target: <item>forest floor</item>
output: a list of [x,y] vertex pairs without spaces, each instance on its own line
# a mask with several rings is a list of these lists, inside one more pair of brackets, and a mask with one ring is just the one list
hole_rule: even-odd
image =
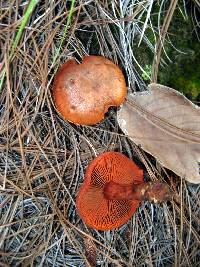
[[[132,0],[118,1],[93,1],[89,0],[67,1],[17,1],[12,1],[0,1],[0,266],[127,266],[155,266],[159,267],[174,266],[200,266],[200,187],[188,183],[170,171],[162,167],[158,161],[138,147],[120,130],[116,117],[117,108],[110,108],[103,121],[93,126],[78,126],[63,120],[57,112],[53,103],[51,91],[54,76],[61,64],[71,57],[80,62],[83,56],[92,54],[105,56],[120,66],[125,76],[129,92],[147,90],[145,79],[150,81],[151,73],[155,82],[160,64],[165,67],[167,60],[162,48],[160,58],[155,62],[155,54],[160,36],[169,43],[170,34],[160,31],[164,22],[166,27],[173,19],[174,9],[181,14],[183,22],[189,16],[193,16],[195,25],[196,14],[199,4],[197,0],[192,2],[191,13],[187,13],[185,5],[169,6],[169,1],[136,1]],[[133,217],[124,225],[118,229],[107,231],[97,231],[86,226],[77,213],[75,202],[78,190],[83,181],[86,167],[98,154],[112,150],[119,151],[135,161],[144,171],[147,180],[165,181],[173,191],[176,197],[164,204],[142,203]],[[154,63],[149,74],[141,58],[145,49]],[[156,25],[151,25],[154,17],[160,22]],[[150,30],[152,38],[146,33]]]

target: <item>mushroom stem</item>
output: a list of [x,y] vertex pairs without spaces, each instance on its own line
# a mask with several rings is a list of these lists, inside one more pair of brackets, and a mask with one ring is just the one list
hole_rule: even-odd
[[167,184],[159,182],[149,182],[137,184],[127,185],[123,185],[116,183],[112,181],[106,184],[104,190],[104,196],[109,200],[127,200],[148,201],[152,201],[156,203],[159,202],[163,202],[171,199],[173,195],[171,190],[170,189]]

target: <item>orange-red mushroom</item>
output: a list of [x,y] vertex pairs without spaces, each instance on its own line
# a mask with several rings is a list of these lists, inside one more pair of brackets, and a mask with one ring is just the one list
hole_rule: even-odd
[[144,200],[161,201],[168,200],[171,196],[168,186],[162,183],[154,183],[150,182],[146,183],[143,182],[143,171],[131,160],[119,152],[107,152],[96,157],[88,167],[86,173],[84,181],[81,187],[76,200],[76,204],[79,215],[88,226],[100,230],[109,230],[118,227],[127,222],[139,206],[140,202]]
[[55,76],[53,87],[53,96],[56,108],[63,118],[76,124],[85,125],[90,125],[95,124],[101,121],[110,106],[119,106],[124,102],[127,90],[125,80],[122,71],[111,61],[101,56],[85,56],[81,64],[79,64],[72,58],[62,65]]

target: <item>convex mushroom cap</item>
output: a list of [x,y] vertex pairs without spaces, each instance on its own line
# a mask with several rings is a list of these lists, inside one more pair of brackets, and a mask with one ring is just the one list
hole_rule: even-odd
[[110,106],[119,106],[124,102],[127,91],[125,80],[122,71],[111,61],[101,56],[85,56],[81,64],[79,64],[73,59],[69,60],[61,66],[55,76],[53,87],[53,96],[56,108],[63,118],[76,124],[85,125],[90,125],[95,124],[101,121]]
[[127,222],[139,206],[140,201],[136,200],[116,199],[112,200],[107,198],[105,192],[106,185],[110,182],[125,186],[131,186],[134,184],[143,183],[143,171],[131,160],[122,154],[121,153],[112,151],[113,152],[106,152],[96,157],[88,167],[86,173],[85,178],[77,197],[76,202],[77,209],[79,214],[86,224],[93,228],[100,230],[107,230],[116,228]]

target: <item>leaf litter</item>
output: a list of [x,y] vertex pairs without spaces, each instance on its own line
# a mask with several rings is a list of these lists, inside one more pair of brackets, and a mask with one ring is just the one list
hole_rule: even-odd
[[[86,240],[90,240],[97,266],[199,266],[199,187],[190,185],[162,167],[158,162],[133,143],[120,130],[117,122],[115,109],[110,109],[104,121],[94,126],[76,126],[62,120],[56,112],[52,104],[51,91],[53,77],[61,63],[70,57],[80,58],[88,54],[103,55],[120,65],[126,75],[129,91],[134,91],[134,84],[143,92],[146,88],[135,66],[139,64],[130,45],[134,42],[138,43],[142,32],[143,37],[141,41],[151,52],[155,51],[155,44],[150,41],[142,27],[145,20],[145,28],[150,27],[155,36],[158,32],[145,17],[151,15],[150,1],[117,1],[110,3],[106,1],[88,1],[65,2],[64,1],[38,2],[31,14],[12,55],[12,61],[9,56],[14,38],[27,8],[28,1],[0,1],[1,33],[0,37],[1,51],[0,59],[3,63],[1,74],[2,90],[0,96],[0,224],[0,264],[7,266],[85,266],[89,259],[86,253],[89,249]],[[97,231],[87,228],[76,213],[75,200],[78,189],[82,183],[86,167],[96,155],[111,150],[122,152],[146,170],[146,176],[153,180],[165,180],[173,189],[176,196],[173,201],[160,206],[147,203],[143,204],[129,222],[118,229],[110,231]],[[167,9],[167,5],[161,5],[160,14]]]

